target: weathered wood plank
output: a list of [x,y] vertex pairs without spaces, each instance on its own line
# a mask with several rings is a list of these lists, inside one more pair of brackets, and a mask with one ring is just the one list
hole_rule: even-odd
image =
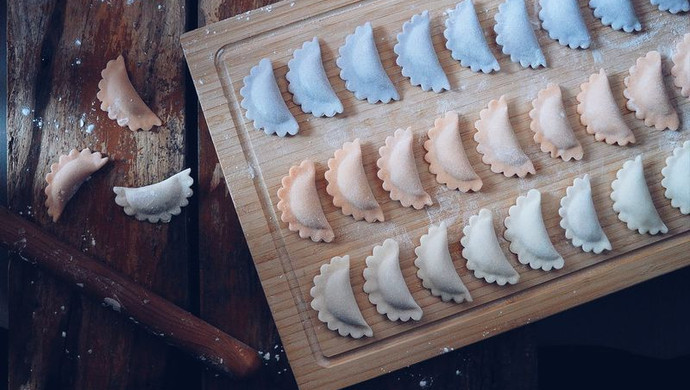
[[[184,167],[185,135],[184,94],[184,69],[178,39],[186,24],[184,2],[106,2],[78,0],[58,1],[11,1],[8,8],[9,96],[8,138],[9,204],[11,208],[38,222],[62,240],[87,252],[183,307],[188,303],[186,224],[184,213],[165,226],[142,223],[126,216],[113,200],[112,185],[140,186],[161,180]],[[93,302],[83,298],[74,286],[66,286],[33,267],[14,260],[11,267],[10,388],[115,388],[161,388],[171,384],[191,383],[195,377],[193,368],[179,369],[190,360]],[[164,121],[163,126],[151,132],[131,132],[118,126],[101,111],[96,95],[100,73],[107,61],[123,53],[132,82],[143,98]],[[58,157],[72,149],[86,147],[105,153],[112,161],[81,188],[69,204],[58,224],[50,222],[45,210],[44,177]]]

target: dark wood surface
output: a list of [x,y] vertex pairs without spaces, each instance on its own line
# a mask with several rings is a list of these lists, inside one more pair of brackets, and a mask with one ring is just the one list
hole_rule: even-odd
[[[189,82],[178,38],[182,32],[273,2],[253,0],[148,1],[29,0],[8,2],[8,203],[12,210],[37,223],[66,243],[96,258],[262,352],[263,367],[255,377],[240,381],[206,370],[194,360],[132,325],[129,320],[84,297],[78,290],[14,256],[10,264],[9,388],[51,389],[56,388],[102,389],[218,389],[251,388],[292,389],[295,385],[229,195],[225,187],[204,119],[198,110],[194,91]],[[535,326],[527,326],[355,386],[359,388],[401,389],[406,388],[529,389],[537,386],[537,358]],[[169,224],[153,225],[128,218],[113,201],[112,185],[139,186],[158,181],[188,166],[196,181],[190,205]],[[119,127],[99,109],[96,93],[102,67],[123,52],[132,83],[165,124],[151,132],[133,132]],[[52,162],[72,148],[85,147],[101,151],[113,160],[80,189],[57,224],[52,223],[45,212],[44,178]]]

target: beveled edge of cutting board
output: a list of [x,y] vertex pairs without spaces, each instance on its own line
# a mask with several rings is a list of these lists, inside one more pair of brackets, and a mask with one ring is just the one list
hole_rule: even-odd
[[[302,19],[288,21],[294,23],[358,1],[352,0],[322,2],[308,0],[295,3],[285,1],[272,5],[270,13],[255,10],[240,16],[253,18],[256,24],[250,29],[235,24],[233,18],[183,34],[181,40],[184,51],[190,70],[224,175],[264,288],[289,294],[294,301],[281,300],[275,294],[266,296],[298,384],[304,389],[341,387],[374,377],[437,355],[445,347],[457,348],[503,332],[687,265],[690,261],[679,256],[671,261],[650,264],[645,258],[653,255],[658,258],[680,254],[690,249],[690,233],[681,234],[658,242],[631,253],[626,254],[558,278],[545,285],[540,285],[517,293],[509,299],[493,302],[472,310],[473,316],[459,315],[427,326],[402,341],[395,338],[377,343],[375,348],[350,351],[330,360],[318,356],[318,344],[312,330],[305,327],[299,311],[309,310],[307,303],[299,301],[300,294],[292,291],[299,288],[295,276],[289,275],[289,260],[280,260],[287,255],[278,243],[282,241],[279,232],[272,230],[268,220],[275,217],[275,209],[267,210],[256,206],[263,186],[250,172],[251,151],[246,149],[247,142],[235,124],[243,122],[243,118],[235,118],[226,98],[226,93],[235,93],[223,90],[217,62],[223,47],[276,28],[275,18],[281,16],[281,11],[292,4],[298,5],[307,11]],[[527,300],[542,301],[548,309],[538,313],[524,312],[514,302]],[[625,277],[618,270],[636,271],[633,278]],[[256,201],[243,204],[235,200],[249,197]],[[298,311],[299,303],[307,306]],[[204,63],[200,68],[196,61]]]

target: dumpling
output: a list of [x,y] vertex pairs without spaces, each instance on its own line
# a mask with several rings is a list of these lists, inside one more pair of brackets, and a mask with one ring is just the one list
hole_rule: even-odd
[[504,95],[497,100],[489,101],[488,108],[480,111],[480,119],[475,122],[476,131],[474,138],[477,143],[477,151],[483,155],[482,161],[491,166],[491,171],[495,173],[502,173],[507,177],[515,176],[524,177],[529,173],[536,174],[535,169],[530,159],[523,151],[520,146],[509,121],[508,108]]
[[101,110],[106,111],[110,119],[116,120],[117,124],[122,127],[128,126],[131,131],[140,129],[145,130],[149,130],[154,126],[161,126],[162,123],[159,117],[151,111],[141,98],[134,88],[128,76],[123,56],[119,55],[116,59],[108,62],[105,69],[101,73],[102,79],[99,81],[97,97],[101,102]]
[[422,281],[423,286],[431,291],[432,295],[440,297],[445,302],[452,300],[458,303],[462,303],[463,301],[472,302],[472,297],[457,272],[453,263],[448,247],[447,227],[444,221],[438,226],[432,225],[429,227],[428,234],[422,236],[420,240],[420,246],[415,248],[416,257],[414,264],[418,268],[417,275]]
[[470,191],[479,191],[483,184],[481,178],[476,174],[469,161],[465,152],[460,135],[458,114],[454,111],[448,111],[443,118],[436,119],[433,127],[428,132],[429,139],[423,144],[427,152],[424,159],[429,163],[429,171],[436,175],[437,182],[444,184],[450,189],[457,189],[464,192]]
[[583,178],[575,178],[573,185],[566,189],[566,196],[561,199],[560,203],[559,214],[561,218],[560,225],[565,231],[566,238],[570,240],[575,247],[581,247],[583,251],[598,254],[605,250],[611,250],[612,246],[602,228],[599,222],[592,198],[592,192],[590,183],[589,174],[585,174]]
[[421,86],[423,91],[432,90],[437,93],[450,89],[449,81],[440,64],[434,49],[431,38],[429,13],[425,10],[420,14],[414,15],[410,21],[404,23],[402,32],[397,35],[397,43],[394,47],[394,51],[397,55],[396,63],[401,67],[403,76],[408,77],[413,86]]
[[277,194],[279,199],[277,207],[281,212],[281,220],[288,223],[289,229],[297,232],[301,238],[309,238],[315,242],[323,241],[330,242],[334,239],[334,233],[324,214],[316,188],[314,163],[310,160],[304,160],[300,165],[291,167],[287,176],[282,178],[282,185]]
[[191,168],[188,168],[160,182],[146,186],[137,188],[119,187],[113,187],[113,190],[116,195],[115,201],[118,205],[123,207],[126,214],[130,216],[134,216],[137,220],[142,221],[147,220],[152,223],[162,222],[166,223],[170,222],[172,216],[181,214],[181,208],[188,205],[188,198],[192,196],[193,192],[191,188],[193,181],[190,175]]
[[554,247],[544,224],[541,207],[541,193],[535,189],[530,189],[526,196],[519,196],[516,201],[516,205],[509,208],[509,215],[504,222],[506,229],[504,236],[510,243],[510,250],[518,256],[518,260],[523,264],[529,264],[532,269],[540,269],[547,271],[553,269],[561,269],[564,265],[564,260]]
[[674,84],[681,89],[681,94],[686,97],[690,97],[690,33],[684,35],[683,39],[677,44],[675,53],[672,58],[674,65],[671,70],[671,72],[674,77]]
[[510,56],[511,61],[518,63],[525,68],[531,67],[535,69],[541,66],[546,67],[546,61],[528,17],[524,0],[507,0],[499,6],[498,12],[495,16],[496,24],[494,28],[496,34],[496,42],[502,46],[502,52]]
[[288,82],[288,89],[293,95],[293,101],[300,106],[303,112],[312,114],[316,117],[332,117],[337,113],[343,113],[343,105],[333,90],[323,66],[318,38],[314,37],[312,41],[305,42],[301,49],[294,50],[293,57],[288,63],[289,70],[286,75]]
[[531,119],[530,128],[534,133],[534,141],[540,144],[541,150],[546,153],[550,153],[552,158],[561,157],[564,161],[568,161],[572,158],[579,161],[583,156],[583,148],[577,139],[569,122],[563,105],[561,89],[557,84],[549,83],[545,89],[540,90],[536,99],[532,101],[533,109],[528,113]]
[[647,233],[654,235],[660,232],[667,233],[668,229],[661,219],[655,207],[645,180],[643,171],[642,156],[638,155],[635,159],[626,161],[623,166],[617,173],[617,179],[613,181],[611,185],[612,189],[611,198],[613,201],[613,209],[617,213],[619,219],[627,224],[628,229],[632,230],[636,230],[641,234]]
[[671,202],[672,207],[679,208],[682,214],[690,214],[690,168],[690,141],[685,141],[682,147],[675,148],[672,155],[666,159],[666,164],[661,172],[663,176],[661,183],[666,190],[664,194]]
[[357,99],[362,100],[366,99],[371,105],[378,102],[387,103],[393,100],[400,100],[399,94],[384,69],[374,41],[373,31],[370,23],[368,22],[363,25],[357,27],[354,33],[347,36],[344,45],[339,48],[339,56],[336,62],[337,66],[341,69],[340,78],[345,81],[346,88],[353,93]]
[[253,121],[254,129],[263,130],[267,135],[276,134],[284,138],[287,134],[296,135],[299,129],[298,123],[289,110],[283,99],[275,78],[270,59],[264,58],[250,70],[250,75],[244,78],[244,85],[240,91],[242,98],[241,105],[246,111],[247,119]]
[[45,189],[45,193],[47,197],[45,204],[48,215],[52,217],[53,222],[57,222],[61,215],[66,205],[78,190],[83,183],[94,173],[103,167],[108,161],[108,157],[102,157],[101,153],[97,152],[92,153],[90,149],[85,148],[81,152],[73,148],[68,155],[61,155],[58,162],[51,165],[51,171],[46,176],[47,187]]
[[659,10],[663,11],[667,11],[673,14],[676,14],[680,12],[685,12],[690,11],[690,0],[651,0],[651,4],[657,6]]
[[411,129],[397,129],[393,136],[388,136],[385,141],[385,145],[379,149],[380,157],[377,162],[378,170],[377,175],[383,182],[383,188],[390,193],[391,200],[399,201],[405,207],[412,207],[419,209],[433,204],[431,198],[423,188],[416,165],[413,152],[413,135]]
[[586,49],[590,46],[591,39],[586,25],[580,12],[580,8],[577,0],[539,0],[540,8],[539,17],[542,22],[542,26],[549,34],[550,38],[556,40],[563,46],[568,46],[573,49],[579,48]]
[[636,14],[632,0],[589,0],[589,7],[593,9],[594,16],[602,21],[602,25],[609,26],[615,30],[622,30],[629,33],[635,31],[641,31],[642,27],[640,22]]
[[592,74],[587,82],[581,84],[581,91],[577,96],[578,103],[577,111],[580,115],[581,123],[586,126],[587,133],[594,135],[597,141],[604,141],[609,144],[613,144],[617,143],[622,146],[631,143],[635,143],[635,137],[631,130],[624,121],[610,87],[606,73],[604,69],[600,69],[599,73]]
[[399,261],[399,247],[397,241],[390,239],[386,239],[381,246],[375,246],[372,255],[366,258],[366,267],[363,272],[365,282],[363,288],[368,295],[370,302],[376,306],[379,313],[388,317],[392,321],[407,321],[411,319],[417,321],[421,319],[423,312],[412,296],[406,284],[401,271]]
[[324,175],[328,183],[326,190],[333,198],[333,204],[341,209],[344,215],[352,215],[355,220],[360,220],[364,219],[368,222],[384,221],[383,211],[376,200],[368,183],[362,161],[362,153],[359,138],[351,142],[346,142],[343,147],[335,152],[334,157],[328,160],[328,169]]
[[456,5],[455,9],[450,12],[445,22],[444,36],[446,40],[446,48],[451,51],[451,54],[454,59],[460,61],[462,66],[469,67],[474,72],[481,72],[488,73],[501,70],[498,62],[491,51],[488,45],[478,19],[476,13],[472,0],[463,0]]
[[350,280],[350,257],[346,255],[342,257],[333,257],[330,262],[321,266],[319,275],[313,278],[314,285],[309,292],[313,299],[310,306],[318,312],[318,319],[327,324],[328,329],[336,331],[342,336],[350,336],[357,339],[363,336],[372,337],[373,331],[364,319],[355,299]]
[[466,265],[469,270],[474,271],[474,276],[478,278],[483,278],[489,283],[496,283],[501,286],[507,283],[515,284],[519,281],[520,275],[510,264],[499,244],[493,225],[493,217],[491,211],[487,209],[481,209],[478,215],[474,215],[469,219],[469,223],[463,229],[463,236],[461,243],[463,247],[462,255],[467,261]]
[[658,130],[663,130],[667,128],[671,130],[677,130],[679,126],[679,117],[671,103],[665,89],[661,65],[661,55],[656,51],[649,51],[645,57],[638,58],[636,65],[632,66],[629,71],[630,75],[624,79],[625,86],[624,95],[627,99],[627,108],[635,112],[636,117],[643,120],[648,127],[654,126]]

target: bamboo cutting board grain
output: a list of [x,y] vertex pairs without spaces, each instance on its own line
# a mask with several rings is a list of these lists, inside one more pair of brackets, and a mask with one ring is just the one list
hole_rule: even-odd
[[[689,17],[661,12],[646,2],[635,4],[644,27],[643,33],[628,34],[604,28],[582,1],[582,11],[593,38],[592,50],[573,50],[560,46],[541,29],[536,32],[550,68],[537,70],[523,69],[507,60],[495,43],[494,20],[499,0],[475,1],[479,19],[502,69],[495,75],[474,74],[451,58],[442,35],[445,13],[455,2],[306,0],[274,4],[185,34],[181,41],[220,162],[264,289],[298,384],[304,389],[343,387],[457,348],[690,264],[690,217],[681,215],[663,195],[660,170],[673,149],[689,138],[690,104],[672,84],[669,63],[676,43],[690,30]],[[328,330],[310,307],[309,291],[320,266],[333,256],[351,255],[351,280],[359,306],[374,331],[374,338],[355,340]],[[382,62],[403,99],[397,103],[372,105],[355,99],[338,76],[335,58],[347,35],[366,21],[371,21]],[[394,323],[379,315],[362,290],[364,258],[387,238],[395,238],[401,245],[401,269],[411,292],[425,312],[420,322]],[[323,174],[335,150],[358,136],[363,142],[363,158],[369,182],[384,212],[386,222],[371,224],[343,216],[326,194]],[[649,130],[625,108],[623,79],[636,59],[652,49],[663,53],[667,88],[682,119],[680,132]],[[564,269],[548,273],[519,264],[502,236],[508,208],[531,187],[542,190],[544,220],[553,242],[566,261]],[[333,244],[313,243],[288,230],[276,208],[281,177],[307,157],[317,163],[317,185],[324,211],[337,236]],[[505,93],[516,135],[538,172],[524,180],[491,173],[475,149],[473,124],[482,108]],[[462,138],[469,160],[485,183],[480,193],[464,194],[438,185],[423,158],[423,142],[435,119],[450,109],[460,112]],[[424,211],[404,208],[389,199],[375,173],[379,147],[397,128],[411,126],[415,136],[415,156],[422,181],[435,203]],[[334,118],[313,118],[293,104],[284,78],[292,52],[314,36],[319,37],[326,72],[346,111]],[[438,95],[411,86],[396,64],[393,47],[403,23],[424,9],[430,9],[434,46],[453,89]],[[256,131],[240,106],[242,79],[264,57],[270,58],[284,99],[300,124],[299,135],[283,139]],[[580,125],[576,110],[578,86],[601,67],[607,70],[615,96],[638,141],[633,147],[610,146],[594,140]],[[521,276],[519,284],[501,287],[475,279],[465,267],[459,242],[464,224],[483,207],[492,209],[502,247]],[[661,236],[643,236],[628,230],[613,212],[609,186],[625,160],[644,153],[646,175],[655,204],[671,232]],[[448,222],[451,252],[458,272],[474,297],[473,303],[445,303],[422,287],[416,275],[413,250],[430,224]],[[540,151],[528,126],[532,99],[549,81],[562,85],[566,111],[586,154],[581,162],[555,160]],[[567,186],[587,172],[592,176],[593,195],[600,220],[615,249],[609,253],[594,256],[570,245],[559,225],[558,206]],[[531,21],[537,21],[537,0],[527,0]]]

